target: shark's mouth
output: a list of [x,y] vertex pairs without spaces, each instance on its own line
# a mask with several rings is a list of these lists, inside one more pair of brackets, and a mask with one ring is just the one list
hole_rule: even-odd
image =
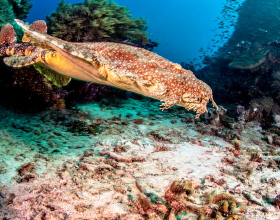
[[219,108],[218,107],[214,101],[212,96],[210,97],[206,95],[202,92],[203,93],[196,94],[186,93],[181,96],[181,106],[185,107],[188,111],[191,110],[195,111],[197,115],[196,116],[197,119],[202,113],[207,112],[207,104],[209,101],[210,100],[215,108]]

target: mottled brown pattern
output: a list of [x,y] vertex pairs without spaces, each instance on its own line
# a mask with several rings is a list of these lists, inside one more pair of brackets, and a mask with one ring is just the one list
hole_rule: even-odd
[[[144,95],[164,102],[161,106],[162,110],[167,109],[175,105],[183,106],[188,110],[193,110],[197,113],[197,117],[207,110],[206,106],[209,99],[216,108],[217,106],[213,100],[211,88],[203,82],[197,79],[191,71],[183,69],[180,64],[173,63],[154,53],[144,49],[124,44],[107,42],[85,43],[72,43],[61,40],[36,30],[41,30],[44,26],[44,22],[38,22],[30,26],[19,20],[15,20],[25,31],[24,41],[33,43],[39,49],[29,55],[31,59],[20,59],[24,62],[28,60],[33,62],[35,60],[40,63],[44,64],[44,66],[66,76],[79,79],[112,86]],[[34,53],[39,53],[40,61],[34,58]],[[16,63],[17,58],[12,60]],[[46,53],[45,49],[49,49]]]
[[203,82],[197,79],[191,71],[183,69],[179,64],[173,63],[156,54],[141,48],[134,47],[123,44],[105,42],[103,43],[92,43],[90,46],[91,50],[94,51],[97,56],[99,63],[106,66],[108,74],[112,74],[114,79],[118,79],[123,82],[134,83],[135,86],[140,88],[144,86],[149,92],[139,91],[136,88],[134,91],[150,97],[158,99],[165,102],[162,109],[168,108],[174,105],[181,105],[185,107],[189,110],[193,109],[199,115],[206,111],[207,111],[206,106],[209,99],[213,101],[211,88]]

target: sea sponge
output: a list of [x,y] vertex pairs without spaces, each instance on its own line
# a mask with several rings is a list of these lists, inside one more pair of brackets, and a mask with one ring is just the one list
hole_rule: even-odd
[[34,21],[30,26],[33,30],[37,30],[39,32],[43,33],[47,33],[47,26],[45,21],[41,20],[36,20],[38,21]]
[[12,25],[11,24],[7,24],[1,29],[0,36],[0,45],[6,44],[10,44],[15,42],[16,41],[16,37],[14,29]]
[[[22,19],[26,18],[32,6],[32,4],[28,3],[31,1],[29,0],[1,0],[0,3],[0,28],[4,26],[5,24],[10,23],[13,25],[15,24],[14,20],[15,18]],[[18,36],[22,36],[22,32],[20,28],[18,26],[15,30]],[[20,40],[20,37],[17,39]]]

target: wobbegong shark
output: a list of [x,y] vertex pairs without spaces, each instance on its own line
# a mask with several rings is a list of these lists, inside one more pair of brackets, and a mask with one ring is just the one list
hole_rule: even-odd
[[76,79],[110,86],[133,92],[162,101],[161,110],[167,109],[175,105],[181,106],[188,110],[193,110],[196,114],[196,119],[207,110],[207,104],[210,100],[214,107],[218,108],[214,101],[211,88],[204,82],[196,78],[192,71],[182,68],[180,64],[174,63],[152,52],[145,49],[121,43],[105,42],[96,42],[80,43],[68,42],[57,38],[47,34],[47,25],[43,20],[36,21],[30,25],[20,20],[15,19],[16,23],[24,30],[23,43],[16,43],[16,39],[15,32],[12,25],[8,24],[1,29],[0,36],[0,56],[6,56],[3,61],[9,66],[17,68],[32,65],[51,82],[55,85],[59,87],[67,85],[72,78]]

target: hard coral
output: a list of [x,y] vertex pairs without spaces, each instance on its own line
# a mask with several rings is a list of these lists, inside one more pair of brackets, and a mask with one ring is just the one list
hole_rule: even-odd
[[[218,20],[220,27],[219,28],[222,34],[218,36],[219,40],[213,42],[220,43],[222,39],[229,41],[217,50],[219,51],[211,58],[211,62],[208,62],[209,66],[203,70],[203,75],[206,77],[201,79],[209,84],[213,90],[214,94],[219,98],[218,102],[226,106],[230,114],[234,115],[234,109],[233,105],[228,106],[225,104],[236,103],[243,105],[247,108],[246,104],[256,98],[267,96],[273,97],[275,104],[279,105],[280,96],[279,87],[279,76],[278,72],[280,65],[279,43],[277,30],[279,30],[279,10],[274,10],[277,6],[277,2],[273,0],[249,0],[243,1],[229,0],[225,5],[222,13],[225,15],[230,15],[230,17],[225,16]],[[234,26],[234,31],[232,35],[228,33],[227,25]],[[265,121],[271,120],[263,114],[259,116]],[[238,5],[238,1],[240,6],[238,10],[232,12]]]
[[204,118],[208,120],[209,120],[212,125],[219,126],[221,125],[220,118],[222,116],[226,114],[227,110],[223,106],[219,106],[219,108],[218,109],[210,108],[207,113],[204,114]]
[[[55,105],[59,102],[61,102],[60,98],[64,98],[64,94],[63,94],[61,89],[55,87],[44,77],[40,74],[32,67],[25,68],[19,69],[8,69],[7,67],[0,65],[0,70],[3,70],[6,74],[1,75],[1,82],[0,82],[2,94],[6,94],[1,96],[0,95],[0,99],[8,103],[21,107],[28,109],[38,110],[43,108],[48,107]],[[61,108],[61,105],[57,106],[57,107]]]
[[107,86],[94,84],[95,83],[90,83],[86,82],[88,83],[83,83],[83,84],[82,88],[78,90],[78,96],[82,96],[84,100],[88,101],[89,102],[94,100],[98,100],[111,92],[112,88]]
[[65,4],[64,0],[59,3],[57,10],[47,17],[49,31],[53,36],[61,38],[68,41],[78,42],[93,41],[115,41],[120,42],[124,41],[135,42],[141,41],[143,46],[148,42],[148,38],[146,30],[146,22],[143,18],[133,20],[127,7],[120,6],[113,2],[108,2],[105,0],[85,0],[84,3],[74,4]]
[[231,195],[226,193],[217,194],[213,192],[209,194],[207,193],[199,197],[193,193],[193,188],[192,183],[186,180],[180,181],[174,181],[166,192],[164,197],[169,206],[170,211],[169,215],[169,219],[175,219],[174,216],[179,214],[183,212],[188,212],[194,214],[199,219],[243,219],[243,214],[246,210],[246,206]]

